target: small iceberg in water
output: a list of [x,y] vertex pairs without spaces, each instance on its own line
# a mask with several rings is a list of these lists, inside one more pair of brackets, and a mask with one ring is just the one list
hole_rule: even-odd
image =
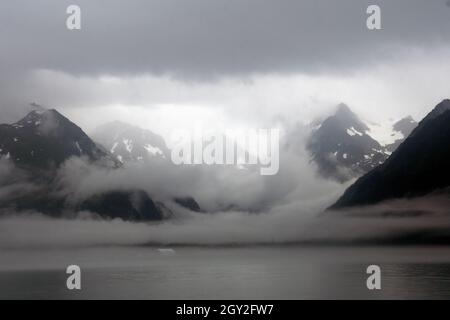
[[158,248],[157,251],[162,254],[167,255],[172,255],[176,253],[175,250],[174,250],[170,248]]

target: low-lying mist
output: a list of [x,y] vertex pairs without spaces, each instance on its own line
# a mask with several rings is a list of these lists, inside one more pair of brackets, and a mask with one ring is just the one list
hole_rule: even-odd
[[[448,198],[440,200],[433,198],[429,200],[434,206],[428,206],[425,198],[415,200],[404,200],[372,207],[355,209],[344,212],[318,212],[316,208],[301,208],[297,203],[280,206],[267,213],[257,214],[242,212],[225,212],[213,214],[193,213],[187,216],[158,223],[136,223],[119,220],[65,219],[53,219],[33,213],[17,215],[12,214],[0,219],[0,249],[44,249],[101,246],[134,246],[138,245],[163,246],[196,245],[204,246],[239,245],[313,244],[337,245],[342,244],[447,244],[450,233],[450,225],[448,211]],[[420,204],[424,207],[421,215],[412,216],[404,213],[410,212]],[[386,217],[385,212],[397,213]]]

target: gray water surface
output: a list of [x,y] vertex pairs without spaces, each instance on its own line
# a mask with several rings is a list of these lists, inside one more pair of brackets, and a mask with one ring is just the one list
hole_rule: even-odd
[[[267,246],[269,247],[216,248],[179,247],[174,249],[174,253],[163,252],[153,247],[105,247],[57,250],[0,250],[0,299],[7,299],[419,299],[450,299],[450,247],[337,247]],[[70,292],[66,287],[66,267],[72,264],[80,265],[82,272],[82,290]],[[366,267],[371,264],[380,265],[382,272],[382,290],[371,291],[366,288]]]

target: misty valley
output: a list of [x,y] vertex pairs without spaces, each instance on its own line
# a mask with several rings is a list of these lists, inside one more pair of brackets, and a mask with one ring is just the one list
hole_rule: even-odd
[[[72,300],[120,299],[183,300],[174,309],[156,301],[155,305],[172,316],[208,318],[224,315],[235,317],[265,313],[273,305],[274,318],[281,310],[275,301],[207,303],[200,300],[394,299],[450,299],[450,87],[450,0],[402,0],[367,3],[353,0],[243,1],[123,0],[78,0],[72,3],[2,0],[0,4],[0,242],[0,300]],[[146,312],[157,313],[146,304]]]
[[[390,297],[421,298],[424,289],[423,284],[435,272],[446,279],[450,256],[445,249],[450,240],[448,181],[450,177],[445,165],[449,156],[450,100],[443,100],[418,124],[409,116],[393,124],[389,141],[379,142],[369,127],[346,105],[339,105],[335,112],[319,124],[312,124],[301,152],[295,144],[299,134],[294,129],[280,139],[280,173],[273,176],[261,176],[257,166],[178,165],[171,162],[170,148],[162,137],[150,131],[118,121],[96,128],[90,136],[58,111],[41,108],[32,111],[17,123],[0,125],[1,176],[2,180],[0,233],[0,283],[8,288],[8,297],[22,296],[25,289],[17,285],[24,274],[32,278],[35,272],[42,274],[45,296],[40,295],[38,288],[29,292],[28,298],[92,298],[100,296],[111,298],[190,298],[207,299],[203,292],[216,292],[216,298],[251,298],[260,290],[260,299],[290,298],[289,291],[297,298],[325,297],[317,291],[327,274],[335,290],[329,291],[329,297]],[[47,297],[52,287],[64,284],[65,278],[54,274],[70,265],[81,266],[83,284],[78,293],[67,292]],[[307,178],[320,184],[318,194],[329,193],[327,201],[304,196],[293,188],[280,189],[280,183],[295,182],[301,186]],[[366,288],[366,268],[375,262],[381,266],[383,290],[376,294]],[[425,255],[431,274],[410,274],[407,269],[410,264],[420,264]],[[298,164],[305,150],[315,165],[297,177]],[[420,291],[395,291],[401,277],[416,277],[410,284]],[[232,184],[236,192],[213,192],[219,188],[218,183]],[[241,276],[245,281],[246,289],[236,297],[237,281]],[[266,190],[245,187],[249,179],[266,186]],[[117,289],[108,293],[96,291],[106,283]],[[211,284],[208,278],[221,276],[228,282]],[[286,193],[273,198],[271,184]],[[130,287],[119,283],[113,274],[131,281]],[[447,297],[450,292],[432,287],[440,297]],[[178,287],[192,280],[187,292]],[[271,283],[265,290],[262,278]],[[317,270],[317,278],[311,278],[313,268]],[[336,279],[345,280],[336,289]],[[144,287],[133,285],[139,278]],[[257,276],[258,282],[252,284],[252,276]]]

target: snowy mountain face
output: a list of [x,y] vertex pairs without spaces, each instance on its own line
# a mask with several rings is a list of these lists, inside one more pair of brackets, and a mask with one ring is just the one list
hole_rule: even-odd
[[77,126],[55,110],[31,111],[25,118],[14,124],[0,124],[0,157],[4,157],[13,161],[16,165],[26,167],[35,167],[43,169],[56,168],[66,160],[73,156],[82,157],[87,157],[90,161],[102,162],[113,167],[116,163],[112,157],[98,146]]
[[386,129],[381,126],[373,124],[367,124],[360,120],[358,116],[351,111],[347,105],[339,105],[335,114],[327,118],[319,125],[314,127],[307,144],[307,148],[311,155],[312,159],[318,166],[319,172],[322,176],[336,180],[340,182],[344,182],[361,175],[371,170],[384,162],[396,148],[412,130],[416,124],[412,118],[405,118]]
[[148,130],[146,130],[124,123],[116,121],[111,123],[106,124],[96,129],[92,135],[93,139],[105,147],[116,159],[122,163],[128,162],[139,161],[145,162],[159,159],[170,160],[170,153],[163,138],[160,136]]

